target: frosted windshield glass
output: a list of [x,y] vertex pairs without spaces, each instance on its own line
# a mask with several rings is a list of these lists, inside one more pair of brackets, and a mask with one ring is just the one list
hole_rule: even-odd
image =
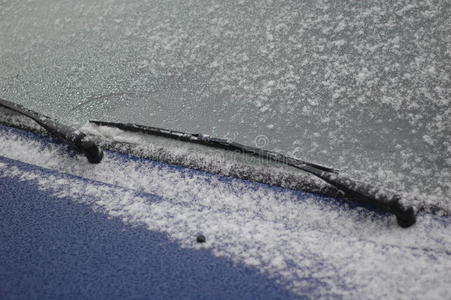
[[381,183],[410,197],[420,198],[425,203],[451,209],[451,88],[451,7],[446,0],[429,4],[421,1],[376,1],[372,3],[324,1],[50,1],[2,1],[0,8],[0,96],[78,127],[90,119],[128,122],[225,137],[247,145],[257,146],[346,171],[367,181]]

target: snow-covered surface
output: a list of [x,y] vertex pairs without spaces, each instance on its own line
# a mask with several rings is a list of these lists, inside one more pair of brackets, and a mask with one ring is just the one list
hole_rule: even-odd
[[[7,160],[0,161],[0,176],[33,182],[52,196],[67,197],[90,206],[94,209],[119,218],[126,223],[165,233],[182,247],[209,249],[214,255],[256,268],[292,292],[313,298],[338,296],[355,299],[388,297],[409,299],[416,298],[444,299],[451,297],[451,287],[449,280],[451,273],[451,223],[449,218],[427,215],[419,216],[417,224],[407,229],[399,228],[393,216],[379,214],[359,208],[349,209],[345,203],[308,194],[275,188],[255,183],[225,178],[145,160],[133,160],[107,151],[102,164],[92,165],[82,155],[69,155],[65,145],[55,144],[3,128],[0,135],[0,156],[94,180],[88,181],[62,175],[26,170],[15,165]],[[201,245],[194,243],[193,238],[200,231],[207,237],[207,243]],[[147,193],[157,194],[158,199],[152,198],[146,197]]]
[[426,1],[270,1],[241,0],[237,1],[140,1],[56,1],[0,1],[0,96],[22,104],[68,123],[81,125],[89,119],[132,122],[229,138],[248,145],[256,145],[351,172],[369,182],[382,182],[392,188],[422,199],[431,205],[449,206],[451,193],[451,104],[451,6],[448,0]]

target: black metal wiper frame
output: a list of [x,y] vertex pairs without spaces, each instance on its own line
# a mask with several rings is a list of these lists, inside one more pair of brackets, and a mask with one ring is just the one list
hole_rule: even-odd
[[343,192],[347,198],[357,202],[364,203],[376,206],[395,215],[400,226],[405,228],[412,225],[417,221],[413,207],[407,207],[402,204],[400,195],[390,191],[377,188],[369,184],[358,181],[340,173],[336,170],[319,165],[288,157],[278,153],[229,141],[200,134],[194,134],[148,126],[100,121],[89,121],[92,123],[98,125],[118,128],[126,131],[139,132],[151,135],[180,140],[226,150],[237,151],[247,154],[287,165],[304,171],[314,175],[320,178]]
[[19,114],[30,118],[47,130],[50,134],[63,140],[77,150],[85,155],[90,163],[99,163],[103,157],[103,153],[101,149],[83,133],[70,127],[60,123],[46,116],[28,109],[19,104],[8,101],[0,98],[0,106]]

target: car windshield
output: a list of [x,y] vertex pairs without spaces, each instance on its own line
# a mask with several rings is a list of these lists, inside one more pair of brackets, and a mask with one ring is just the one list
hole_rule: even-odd
[[0,97],[54,118],[67,125],[81,127],[89,120],[125,122],[209,135],[281,153],[288,156],[329,166],[398,191],[411,202],[451,211],[451,44],[451,5],[446,1],[430,4],[421,2],[379,1],[369,3],[324,1],[106,1],[48,1],[44,4],[31,1],[1,1],[0,7]]

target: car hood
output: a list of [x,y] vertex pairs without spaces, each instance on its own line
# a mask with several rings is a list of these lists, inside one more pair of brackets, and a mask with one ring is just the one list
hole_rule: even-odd
[[[69,296],[74,289],[85,295],[129,295],[134,291],[142,296],[147,294],[198,297],[201,290],[203,295],[215,295],[215,291],[225,291],[223,295],[271,298],[276,297],[312,297],[377,298],[389,295],[395,297],[446,297],[450,292],[448,281],[450,270],[450,218],[420,213],[417,224],[407,229],[399,228],[393,215],[351,207],[340,200],[217,175],[107,151],[101,164],[89,164],[82,155],[68,155],[66,146],[48,138],[1,126],[0,131],[0,183],[3,193],[0,212],[3,221],[2,239],[9,239],[8,247],[0,246],[4,267],[0,272],[10,272],[5,283],[7,295],[30,293],[53,296],[64,285]],[[195,238],[201,232],[206,238],[206,243],[196,243]],[[155,252],[156,243],[163,249]],[[161,279],[150,274],[161,274]],[[202,289],[197,285],[203,279]],[[192,273],[185,279],[187,270]],[[25,274],[16,270],[28,270]],[[189,263],[198,264],[191,268]],[[140,282],[136,287],[133,280]],[[238,284],[234,278],[241,278]]]

